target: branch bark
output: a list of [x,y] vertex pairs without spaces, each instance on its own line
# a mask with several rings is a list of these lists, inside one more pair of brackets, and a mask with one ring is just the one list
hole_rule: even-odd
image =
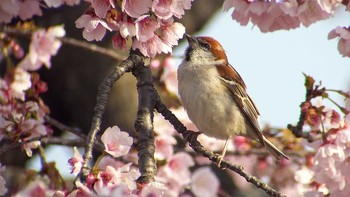
[[155,105],[160,99],[153,85],[152,74],[150,68],[145,66],[142,64],[137,64],[132,71],[133,75],[137,78],[138,102],[139,102],[138,107],[137,118],[135,122],[135,130],[139,133],[138,144],[137,148],[138,152],[139,170],[141,174],[137,182],[144,183],[148,183],[154,181],[154,177],[157,172],[156,163],[154,158],[155,150],[155,135],[153,129],[153,121]]
[[91,125],[86,144],[84,156],[83,155],[84,161],[81,171],[77,177],[76,181],[81,181],[77,179],[85,179],[90,172],[88,165],[92,157],[92,152],[93,146],[97,133],[99,132],[103,114],[111,88],[116,80],[117,80],[126,72],[130,71],[133,66],[144,59],[140,56],[135,54],[131,52],[128,58],[121,63],[120,65],[116,66],[113,73],[107,77],[105,79],[98,88],[98,92],[96,104],[94,110],[94,114]]

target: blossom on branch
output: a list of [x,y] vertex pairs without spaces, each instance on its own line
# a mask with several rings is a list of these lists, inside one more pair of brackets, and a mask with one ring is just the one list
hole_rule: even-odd
[[133,139],[130,137],[128,133],[122,131],[116,126],[111,127],[107,128],[101,137],[101,141],[102,141],[105,147],[105,151],[114,157],[119,157],[125,155],[129,152],[130,148],[133,143]]

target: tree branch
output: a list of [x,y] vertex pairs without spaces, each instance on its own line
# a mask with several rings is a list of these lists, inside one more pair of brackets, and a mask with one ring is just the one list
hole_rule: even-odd
[[[229,169],[237,173],[246,179],[246,181],[251,183],[254,184],[257,188],[261,188],[263,190],[268,194],[272,196],[284,196],[272,188],[268,185],[262,182],[262,181],[255,177],[246,173],[241,165],[232,164],[224,160],[223,160],[221,164],[222,167],[225,168]],[[187,129],[177,118],[163,103],[159,102],[156,107],[157,111],[163,115],[165,119],[167,119],[174,127],[185,139],[189,132],[194,132],[187,130]],[[206,157],[213,162],[217,163],[219,156],[211,151],[206,150],[197,140],[198,139],[195,139],[190,142],[190,146],[191,146],[193,150],[205,157]]]
[[148,183],[154,181],[154,177],[157,172],[156,163],[154,158],[155,150],[155,135],[153,129],[153,121],[155,105],[160,99],[154,88],[153,84],[152,75],[150,68],[145,66],[142,64],[136,64],[132,71],[133,75],[137,78],[138,102],[139,102],[138,107],[137,118],[135,122],[135,130],[139,133],[138,144],[137,146],[138,150],[139,170],[141,174],[137,182],[144,183]]
[[129,57],[120,64],[116,66],[113,73],[107,77],[105,79],[100,85],[98,89],[97,101],[94,110],[94,115],[92,119],[91,127],[89,132],[86,144],[84,156],[83,155],[84,161],[81,171],[77,177],[76,181],[82,181],[79,179],[85,179],[90,172],[88,165],[92,157],[92,152],[93,146],[97,133],[99,132],[103,114],[111,88],[116,80],[117,80],[126,72],[130,71],[134,64],[138,64],[143,61],[143,58],[131,51]]

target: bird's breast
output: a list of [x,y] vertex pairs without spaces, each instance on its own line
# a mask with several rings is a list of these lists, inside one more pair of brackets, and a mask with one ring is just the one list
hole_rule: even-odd
[[227,91],[225,86],[222,85],[219,76],[215,67],[213,66],[193,65],[189,65],[183,62],[179,67],[178,71],[179,93],[184,107],[187,111],[189,117],[199,130],[209,136],[221,139],[225,139],[235,133],[240,133],[243,128],[239,128],[244,126],[244,120],[236,105]]

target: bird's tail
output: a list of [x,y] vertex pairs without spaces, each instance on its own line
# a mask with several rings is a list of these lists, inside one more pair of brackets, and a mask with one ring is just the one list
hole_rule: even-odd
[[280,160],[283,156],[284,158],[289,160],[287,156],[281,151],[276,147],[264,136],[263,138],[264,140],[265,145],[268,151],[273,154],[276,158],[276,159]]

